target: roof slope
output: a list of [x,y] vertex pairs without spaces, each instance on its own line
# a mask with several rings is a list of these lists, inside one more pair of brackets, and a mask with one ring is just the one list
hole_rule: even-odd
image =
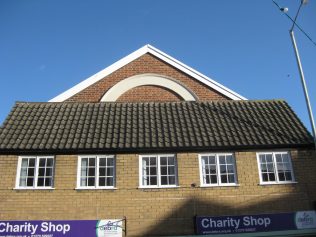
[[194,78],[200,82],[217,91],[231,99],[236,100],[246,100],[246,98],[233,91],[219,83],[204,75],[179,61],[165,53],[152,46],[148,44],[130,54],[104,69],[88,78],[64,92],[51,99],[49,102],[62,102],[68,99],[83,90],[94,84],[126,65],[135,60],[143,55],[148,53],[153,55],[161,60],[166,63],[176,68],[182,72]]
[[273,100],[271,101],[228,101],[194,102],[144,103],[28,103],[19,102],[15,105],[0,131],[0,153],[47,152],[61,153],[98,152],[137,152],[201,150],[209,151],[213,150],[285,147],[300,147],[313,145],[312,137],[285,101]]

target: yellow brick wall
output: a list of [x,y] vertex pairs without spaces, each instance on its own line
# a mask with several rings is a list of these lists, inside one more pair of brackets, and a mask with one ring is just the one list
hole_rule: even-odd
[[[194,234],[193,216],[198,215],[233,215],[288,212],[313,209],[313,203],[316,199],[316,157],[315,152],[308,150],[292,150],[291,152],[296,184],[259,186],[259,178],[257,161],[255,152],[235,152],[239,187],[213,187],[203,188],[199,187],[200,183],[199,172],[198,153],[177,153],[179,187],[166,189],[139,189],[139,158],[138,154],[116,154],[117,173],[116,190],[76,190],[77,164],[77,155],[57,155],[55,171],[55,190],[14,190],[18,156],[0,156],[0,220],[58,220],[117,219],[127,217],[127,236],[146,236],[164,234],[172,235],[189,234]],[[191,187],[194,182],[197,187]]]

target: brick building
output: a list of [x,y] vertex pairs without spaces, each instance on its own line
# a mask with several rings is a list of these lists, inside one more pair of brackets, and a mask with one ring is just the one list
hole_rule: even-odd
[[[253,101],[247,99],[151,46],[147,45],[45,103],[17,102],[0,129],[0,220],[84,220],[125,219],[124,232],[126,236],[178,236],[195,234],[196,216],[230,216],[289,213],[314,209],[316,197],[316,156],[311,135],[285,101],[279,100]],[[313,229],[290,232],[294,233],[316,234]],[[0,235],[5,233],[4,224],[2,230],[0,222]]]

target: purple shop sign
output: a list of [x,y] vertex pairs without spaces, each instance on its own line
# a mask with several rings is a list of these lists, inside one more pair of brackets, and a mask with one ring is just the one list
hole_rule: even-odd
[[258,232],[281,231],[290,230],[311,229],[315,229],[316,234],[316,211],[299,211],[301,212],[285,213],[271,214],[251,215],[229,216],[196,216],[196,233],[201,235],[222,234],[249,233]]
[[48,220],[42,221],[4,221],[0,220],[0,237],[103,237],[107,236],[114,237],[122,237],[123,227],[123,220],[68,220],[52,221]]

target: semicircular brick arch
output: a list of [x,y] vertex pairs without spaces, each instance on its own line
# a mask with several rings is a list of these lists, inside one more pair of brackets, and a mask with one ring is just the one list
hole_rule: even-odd
[[153,86],[157,86],[165,88],[175,93],[185,101],[196,101],[197,99],[196,95],[190,90],[181,83],[170,78],[165,77],[160,75],[150,74],[143,74],[141,75],[133,76],[125,79],[119,82],[109,89],[104,95],[101,99],[101,102],[112,102],[117,101],[118,98],[126,92],[136,87],[152,85]]

